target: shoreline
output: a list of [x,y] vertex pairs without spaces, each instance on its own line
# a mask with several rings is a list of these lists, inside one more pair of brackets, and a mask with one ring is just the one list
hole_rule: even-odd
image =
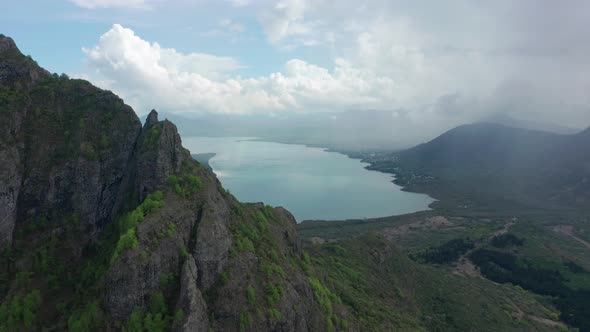
[[213,152],[208,152],[210,153],[205,153],[191,154],[191,157],[200,163],[205,167],[210,170],[213,171],[213,170],[209,162],[212,158],[216,156],[217,154]]
[[[371,168],[372,164],[367,157],[371,154],[379,153],[380,152],[367,151],[363,152],[355,151],[348,151],[330,147],[293,142],[284,142],[266,138],[254,137],[245,137],[238,141],[247,142],[262,142],[291,145],[300,146],[313,149],[319,149],[327,153],[335,153],[343,156],[349,159],[358,161],[360,164],[359,166],[366,171],[380,173],[389,177],[387,181],[391,186],[398,187],[400,191],[412,194],[417,194],[426,195],[431,201],[424,209],[411,212],[395,214],[389,214],[372,217],[351,217],[336,219],[326,219],[318,218],[297,220],[298,224],[308,221],[313,221],[322,220],[328,222],[336,222],[348,220],[360,220],[369,221],[378,220],[411,214],[436,210],[436,203],[440,200],[427,193],[411,190],[402,183],[398,183],[398,174],[379,170]],[[192,154],[192,157],[211,170],[209,162],[217,153],[200,153],[198,154]],[[384,151],[380,153],[388,153]],[[393,151],[387,151],[390,153]]]

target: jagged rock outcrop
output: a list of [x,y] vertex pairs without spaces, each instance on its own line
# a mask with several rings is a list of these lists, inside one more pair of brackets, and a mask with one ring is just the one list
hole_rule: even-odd
[[158,121],[158,116],[156,111],[152,110],[147,119],[143,127],[142,133],[138,140],[137,157],[137,189],[141,199],[145,198],[146,195],[167,182],[169,177],[179,171],[183,162],[187,162],[191,159],[190,154],[187,150],[182,147],[181,140],[175,125],[168,120]]
[[199,225],[195,247],[193,248],[191,253],[194,257],[199,268],[199,276],[198,283],[201,288],[206,289],[210,288],[215,282],[227,263],[231,242],[231,238],[228,227],[230,216],[229,205],[222,196],[219,191],[212,188],[207,193],[206,207],[202,213],[202,219]]
[[182,269],[180,283],[180,294],[178,302],[178,307],[188,314],[187,318],[178,329],[178,331],[187,332],[205,332],[209,330],[209,324],[206,304],[199,289],[197,287],[198,272],[196,264],[193,257],[189,256],[184,263]]
[[145,122],[144,126],[145,128],[149,128],[158,123],[159,119],[158,118],[158,114],[156,110],[154,109],[152,109],[148,115]]

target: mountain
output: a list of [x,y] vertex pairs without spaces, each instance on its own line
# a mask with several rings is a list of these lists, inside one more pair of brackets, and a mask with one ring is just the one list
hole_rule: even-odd
[[573,135],[561,135],[547,132],[523,129],[490,123],[479,123],[457,127],[428,142],[392,155],[372,165],[371,169],[390,170],[397,167],[398,177],[397,181],[412,190],[428,192],[438,198],[456,196],[481,202],[502,201],[533,207],[551,208],[556,207],[585,208],[590,200],[590,148],[590,136],[587,130]]
[[98,89],[85,81],[51,74],[41,68],[30,58],[23,56],[10,38],[0,35],[0,177],[0,266],[0,330],[67,330],[77,331],[145,328],[154,331],[169,329],[185,331],[230,330],[280,330],[289,331],[326,330],[326,319],[314,296],[314,290],[300,264],[302,254],[295,230],[295,220],[287,210],[256,204],[242,204],[224,190],[212,172],[201,166],[182,145],[176,128],[170,121],[159,121],[157,113],[152,110],[143,127],[133,110],[111,92]]
[[[162,117],[167,118],[178,124],[179,133],[184,137],[197,135],[214,137],[220,136],[255,137],[271,141],[292,144],[302,144],[327,148],[343,151],[389,151],[409,147],[449,127],[436,123],[420,123],[413,119],[409,118],[407,113],[395,111],[366,110],[362,111],[320,112],[299,113],[295,112],[283,112],[273,115],[209,114],[187,114],[161,113]],[[413,130],[410,124],[421,125],[422,131]]]
[[142,125],[132,109],[113,93],[96,88],[88,82],[46,72],[30,58],[22,55],[11,38],[0,36],[0,180],[0,331],[56,330],[81,331],[319,331],[462,330],[552,330],[556,325],[554,310],[527,292],[479,279],[465,279],[446,270],[423,266],[410,259],[383,236],[369,235],[320,246],[302,245],[293,216],[286,209],[269,207],[261,203],[242,204],[225,190],[212,172],[193,159],[183,146],[175,124],[167,120],[161,121],[154,109]]

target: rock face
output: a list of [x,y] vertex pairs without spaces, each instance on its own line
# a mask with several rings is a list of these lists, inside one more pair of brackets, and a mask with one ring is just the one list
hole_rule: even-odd
[[200,269],[198,282],[200,287],[204,289],[209,289],[215,283],[216,279],[226,266],[229,255],[229,250],[231,243],[231,238],[228,228],[230,217],[229,205],[217,190],[210,190],[207,194],[207,205],[209,208],[203,211],[201,223],[199,225],[195,247],[192,252]]
[[[11,38],[0,35],[0,96],[0,119],[2,124],[0,128],[0,167],[0,247],[12,244],[12,236],[17,214],[17,203],[21,185],[23,168],[22,162],[23,156],[22,127],[27,111],[27,100],[22,95],[22,91],[29,87],[33,86],[41,79],[49,76],[48,72],[40,68],[30,59],[22,55]],[[15,108],[20,108],[21,112],[10,112]]]
[[153,192],[156,188],[166,183],[169,177],[179,171],[183,162],[188,162],[191,160],[190,153],[182,147],[181,140],[175,125],[166,120],[159,122],[156,110],[152,110],[148,117],[138,140],[137,159],[137,189],[141,200],[150,192]]
[[205,332],[209,330],[209,324],[206,304],[199,289],[197,287],[198,272],[196,264],[193,258],[190,255],[185,262],[182,268],[180,283],[180,296],[178,302],[179,307],[185,312],[189,314],[178,330],[184,332],[198,332],[202,331]]
[[54,77],[21,54],[9,38],[3,37],[0,41],[0,84],[4,90],[12,94],[4,93],[2,117],[6,117],[8,126],[2,129],[2,149],[0,153],[4,157],[0,169],[3,174],[1,186],[3,192],[0,197],[4,203],[0,214],[4,216],[0,232],[4,243],[11,243],[11,231],[15,218],[22,222],[59,210],[64,213],[77,215],[90,229],[89,236],[96,236],[101,228],[112,221],[113,210],[140,128],[139,122],[133,111],[119,98],[111,93],[97,89],[87,82],[60,77]]
[[[168,329],[183,331],[207,331],[212,328],[219,331],[256,330],[300,331],[324,330],[326,322],[301,265],[301,253],[293,218],[285,209],[275,209],[259,204],[242,204],[224,190],[213,173],[196,162],[182,145],[176,126],[167,120],[161,121],[153,109],[143,126],[131,108],[111,92],[101,90],[84,81],[50,74],[20,52],[11,39],[0,35],[0,219],[0,250],[8,249],[8,272],[0,271],[0,303],[7,297],[29,291],[29,285],[40,285],[46,321],[35,322],[37,329],[63,330],[68,329],[115,330],[145,314],[145,330],[156,320],[173,323]],[[33,276],[27,287],[16,281],[18,273]],[[85,318],[90,307],[95,311],[92,320]],[[70,306],[63,310],[55,310],[63,302]],[[71,292],[74,288],[77,296],[73,301]],[[264,295],[272,289],[272,299]],[[21,329],[17,322],[10,329]]]
[[19,173],[20,164],[20,160],[17,148],[6,147],[0,151],[0,160],[2,160],[0,167],[0,247],[11,244],[13,231],[16,220],[16,215],[17,199],[20,191],[21,177]]

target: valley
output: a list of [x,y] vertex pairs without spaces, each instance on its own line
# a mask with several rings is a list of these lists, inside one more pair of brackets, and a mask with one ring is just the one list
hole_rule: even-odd
[[[584,331],[589,330],[587,293],[590,289],[589,215],[585,201],[590,189],[587,185],[588,169],[578,166],[590,160],[586,149],[582,148],[588,131],[564,136],[485,124],[477,124],[456,129],[415,148],[399,152],[381,153],[351,153],[350,155],[371,164],[367,168],[397,175],[395,181],[406,190],[426,193],[439,200],[432,205],[435,210],[405,215],[365,220],[325,221],[310,221],[299,224],[299,231],[310,247],[323,243],[339,243],[343,241],[364,241],[357,234],[371,234],[396,245],[417,263],[429,265],[443,274],[455,275],[482,283],[491,289],[501,286],[523,290],[554,309],[553,317],[548,318],[533,312],[525,314],[516,306],[511,315],[521,320],[543,322],[549,328],[565,328],[563,321]],[[537,146],[537,153],[530,149],[531,135],[538,145],[541,137],[548,137],[547,146]],[[544,174],[545,181],[540,182],[538,174]],[[536,169],[526,175],[522,171]],[[528,146],[524,154],[521,146]],[[490,156],[490,146],[495,148]]]

